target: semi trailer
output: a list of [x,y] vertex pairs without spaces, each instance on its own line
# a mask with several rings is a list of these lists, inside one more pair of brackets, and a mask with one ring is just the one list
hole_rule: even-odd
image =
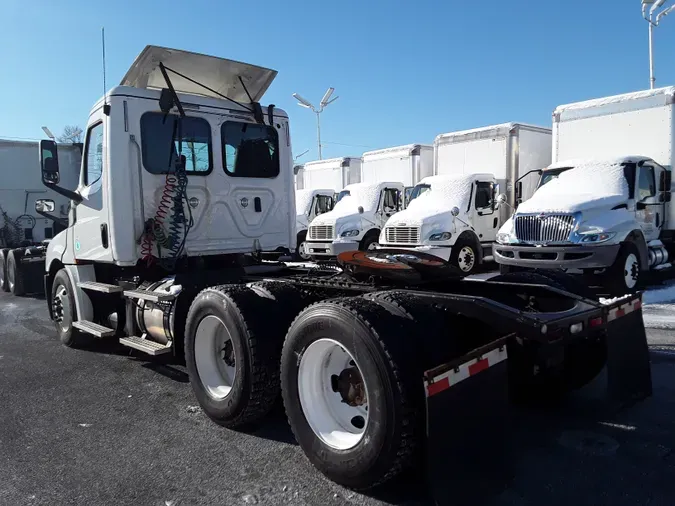
[[[61,184],[57,144],[48,140],[40,141],[41,176],[46,187],[72,200],[68,226],[48,244],[44,278],[49,313],[61,342],[70,348],[110,340],[149,355],[183,356],[194,394],[207,417],[230,429],[261,422],[281,396],[290,425],[307,458],[331,480],[358,490],[389,481],[425,458],[452,465],[457,477],[468,467],[456,444],[467,440],[471,416],[456,415],[467,401],[509,395],[505,400],[522,402],[555,396],[585,385],[605,369],[609,398],[622,401],[640,399],[651,394],[650,366],[638,292],[601,305],[565,275],[513,273],[488,281],[463,280],[464,273],[436,256],[405,250],[345,251],[338,256],[339,268],[306,270],[256,261],[258,251],[294,246],[295,201],[289,122],[285,111],[258,103],[277,72],[227,59],[147,45],[118,85],[93,106],[87,126],[79,184],[69,189]],[[434,493],[441,503],[458,496],[462,483],[448,496],[446,466],[428,466]]]
[[494,251],[502,272],[515,269],[562,269],[585,274],[588,283],[597,283],[610,292],[619,295],[637,290],[645,274],[670,268],[675,236],[675,212],[671,203],[671,174],[674,156],[673,152],[675,87],[619,95],[560,106],[553,113],[553,165],[541,172],[540,187],[531,199],[520,206],[499,232]]
[[[42,276],[44,269],[45,244],[57,233],[66,228],[69,200],[45,188],[41,183],[38,171],[39,162],[37,141],[22,141],[7,139],[0,139],[0,289],[19,296],[28,293],[41,293],[43,289]],[[79,173],[81,156],[81,145],[60,144],[60,164],[62,168],[64,185],[73,185]]]

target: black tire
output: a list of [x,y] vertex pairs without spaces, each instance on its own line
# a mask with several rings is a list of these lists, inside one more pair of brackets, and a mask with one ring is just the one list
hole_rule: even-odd
[[7,276],[7,256],[9,252],[9,248],[2,248],[0,251],[0,290],[7,292],[9,291]]
[[479,255],[475,243],[469,239],[462,237],[461,236],[452,247],[449,261],[453,266],[457,267],[467,276],[473,274],[476,270],[479,264]]
[[[282,352],[281,371],[282,396],[289,423],[298,443],[314,466],[336,483],[355,489],[370,488],[391,479],[413,463],[424,434],[424,402],[418,350],[415,346],[413,323],[406,319],[395,315],[374,301],[360,297],[336,299],[320,302],[303,311],[295,320],[288,331]],[[300,398],[298,382],[301,359],[311,344],[325,338],[336,341],[353,356],[367,389],[368,420],[360,441],[350,448],[336,449],[317,436],[307,420]]]
[[305,241],[307,233],[307,231],[302,231],[297,236],[296,247],[295,251],[291,255],[293,261],[300,262],[307,261],[311,261],[311,256],[306,254],[305,253],[305,258],[300,254],[301,246]]
[[363,239],[361,241],[359,245],[359,251],[367,251],[371,248],[373,244],[377,244],[379,239],[379,231],[375,230],[370,230],[372,231],[367,232]]
[[[640,254],[636,245],[630,241],[622,244],[614,263],[607,271],[604,278],[604,285],[609,291],[611,295],[620,296],[634,292],[640,289],[642,278],[642,273],[640,267]],[[626,281],[627,272],[625,268],[629,255],[633,255],[637,259],[637,263],[630,272],[635,281],[635,286],[629,287]]]
[[[215,422],[226,427],[233,428],[257,422],[271,411],[279,394],[279,359],[286,329],[300,309],[312,299],[305,300],[302,294],[289,284],[264,282],[250,288],[240,285],[225,285],[202,290],[193,301],[187,317],[184,340],[186,365],[193,391],[204,412]],[[196,358],[195,346],[198,338],[197,331],[201,322],[208,316],[216,316],[225,326],[231,338],[235,369],[231,390],[226,396],[219,398],[209,393],[200,376]]]
[[16,296],[20,296],[25,294],[25,283],[22,265],[20,261],[23,256],[23,251],[19,249],[9,251],[7,259],[7,275],[9,292]]
[[[62,344],[68,347],[79,347],[89,341],[85,335],[73,327],[72,323],[77,320],[76,308],[73,288],[69,277],[65,269],[60,269],[55,276],[52,287],[51,298],[53,310],[53,315],[56,331]],[[67,307],[63,301],[67,299]]]

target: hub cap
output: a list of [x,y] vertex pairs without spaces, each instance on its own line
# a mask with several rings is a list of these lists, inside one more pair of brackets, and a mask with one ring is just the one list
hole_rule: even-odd
[[209,396],[217,400],[222,400],[231,392],[235,377],[236,369],[236,360],[231,336],[227,328],[220,318],[213,315],[208,315],[199,324],[196,331],[194,350],[195,361],[199,378]]
[[379,246],[380,245],[376,242],[373,242],[368,245],[367,250],[370,251],[376,250]]
[[297,247],[298,254],[303,260],[307,260],[311,258],[309,254],[307,254],[306,248],[306,244],[304,241]]
[[460,269],[464,272],[470,272],[473,268],[475,264],[475,254],[473,250],[470,246],[463,246],[460,250],[457,261]]
[[56,291],[53,302],[53,310],[54,318],[62,332],[68,332],[72,325],[72,315],[70,303],[67,290],[65,286],[59,285]]
[[639,266],[637,258],[634,254],[630,253],[627,257],[625,262],[624,271],[624,280],[625,284],[628,289],[633,289],[637,285],[639,274]]
[[304,352],[298,370],[298,389],[301,406],[308,423],[317,437],[328,446],[340,450],[348,450],[357,445],[362,439],[368,424],[368,393],[367,386],[353,357],[342,345],[331,339],[319,339],[311,344]]

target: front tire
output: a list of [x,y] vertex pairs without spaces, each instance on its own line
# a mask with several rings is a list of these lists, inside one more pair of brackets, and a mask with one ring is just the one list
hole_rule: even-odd
[[608,269],[605,280],[605,285],[613,296],[620,296],[634,292],[639,289],[642,278],[642,273],[640,267],[640,255],[637,247],[634,243],[628,242],[622,244],[614,264]]
[[9,291],[7,276],[7,256],[10,250],[7,248],[2,248],[0,251],[0,290],[7,292]]
[[21,258],[23,257],[23,250],[10,250],[7,259],[7,280],[9,291],[16,296],[20,296],[25,294],[25,286],[24,275],[21,262]]
[[298,235],[296,245],[296,249],[292,256],[293,261],[300,262],[306,262],[311,260],[311,256],[306,251],[306,232],[302,232]]
[[371,251],[377,249],[378,245],[379,233],[378,231],[369,231],[365,236],[360,243],[359,248],[360,251]]
[[73,327],[73,322],[77,320],[76,308],[73,288],[69,277],[65,269],[61,269],[57,273],[53,281],[51,298],[53,311],[52,312],[56,330],[60,340],[66,347],[79,347],[87,340],[83,334]]
[[479,259],[475,244],[468,239],[460,238],[452,247],[449,261],[453,265],[461,270],[467,276],[472,274],[476,269],[479,263]]
[[375,302],[362,298],[349,298],[320,302],[307,309],[296,318],[287,334],[282,353],[281,366],[282,397],[290,425],[298,442],[312,464],[331,480],[354,489],[369,488],[392,478],[411,464],[424,429],[421,378],[414,375],[415,353],[401,328],[403,319],[393,315]]

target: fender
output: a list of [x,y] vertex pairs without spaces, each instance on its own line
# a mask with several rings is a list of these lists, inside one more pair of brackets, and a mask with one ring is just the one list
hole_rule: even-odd
[[[93,265],[65,265],[63,267],[68,275],[74,291],[73,293],[76,307],[76,315],[78,320],[87,320],[92,321],[94,316],[92,303],[90,298],[84,290],[78,289],[78,283],[84,281],[96,281],[95,271]],[[51,298],[51,292],[47,296],[49,301]],[[50,271],[51,273],[51,264]]]
[[638,249],[640,256],[641,269],[647,271],[645,270],[649,270],[649,257],[647,244],[643,234],[641,230],[633,230],[625,237],[622,243],[629,242],[633,243]]

